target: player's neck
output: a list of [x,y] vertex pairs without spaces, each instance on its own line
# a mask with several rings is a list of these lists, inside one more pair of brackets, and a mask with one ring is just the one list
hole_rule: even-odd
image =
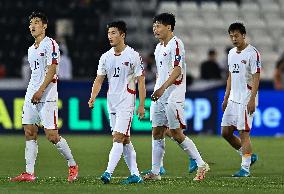
[[166,40],[163,40],[164,45],[165,47],[168,43],[174,36],[175,35],[171,34],[164,39]]
[[120,44],[115,47],[114,48],[115,54],[120,55],[118,54],[122,54],[121,53],[127,46],[127,45],[123,43],[124,44]]
[[244,50],[248,45],[249,44],[245,42],[244,44],[239,47],[237,47],[237,52],[240,52]]
[[38,48],[41,41],[45,38],[45,34],[40,34],[39,36],[35,37],[35,43],[34,44],[36,48]]

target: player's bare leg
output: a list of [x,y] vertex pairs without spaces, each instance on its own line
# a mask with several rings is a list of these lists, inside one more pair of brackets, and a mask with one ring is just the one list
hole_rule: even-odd
[[242,146],[241,147],[241,142],[240,138],[235,135],[234,136],[234,131],[236,131],[236,128],[233,126],[223,126],[222,129],[222,136],[231,146],[237,150],[239,150]]
[[25,153],[26,167],[26,171],[18,176],[10,179],[10,181],[17,182],[24,181],[31,182],[29,181],[34,181],[36,178],[34,174],[34,169],[35,163],[37,156],[38,151],[37,138],[38,128],[36,125],[32,125],[28,124],[30,125],[23,125],[25,133],[26,142]]
[[196,176],[193,180],[199,181],[204,179],[205,177],[205,173],[210,170],[209,165],[205,162],[203,160],[193,141],[183,134],[183,130],[180,128],[176,129],[171,129],[171,134],[172,134],[175,141],[179,143],[178,144],[185,152],[188,156],[192,158],[196,161],[198,168]]
[[245,177],[250,176],[250,169],[252,154],[252,149],[249,132],[247,131],[241,130],[243,131],[239,131],[240,135],[241,142],[242,148],[242,160],[241,167],[240,171],[234,174],[233,176],[236,177]]
[[[242,158],[243,156],[243,147],[241,142],[241,138],[237,137],[239,136],[234,135],[234,131],[236,131],[236,128],[233,126],[223,126],[222,129],[222,135],[227,142],[239,153]],[[251,156],[251,161],[250,165],[254,164],[258,159],[258,158],[257,154],[253,153]],[[243,140],[247,142],[248,140]],[[247,144],[249,143],[245,143],[245,145]],[[248,141],[250,142],[250,140]]]
[[45,129],[44,128],[47,139],[52,143],[53,143],[58,150],[63,156],[67,161],[69,169],[69,174],[67,179],[70,183],[71,182],[77,179],[78,175],[78,166],[75,161],[71,152],[71,150],[67,142],[64,138],[59,135],[58,130],[54,129]]

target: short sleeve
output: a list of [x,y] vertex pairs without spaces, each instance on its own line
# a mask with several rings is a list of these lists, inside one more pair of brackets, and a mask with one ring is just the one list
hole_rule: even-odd
[[250,69],[252,74],[259,73],[260,73],[261,69],[261,60],[259,52],[256,50],[255,49],[253,53],[252,51],[252,54],[250,58]]
[[177,66],[178,66],[182,67],[182,63],[181,62],[182,58],[181,53],[182,55],[181,50],[180,46],[181,46],[177,40],[176,41],[175,39],[174,44],[172,44],[170,50],[171,48],[170,54],[171,52],[171,60],[172,66],[173,68]]
[[134,66],[134,71],[135,77],[136,77],[144,75],[144,69],[142,57],[137,53],[136,52]]
[[55,64],[57,65],[59,64],[60,54],[59,47],[57,43],[53,39],[49,39],[51,40],[48,40],[48,44],[47,45],[45,53],[46,52],[47,65]]
[[106,75],[107,74],[106,65],[106,59],[105,55],[106,54],[102,55],[99,61],[98,70],[97,71],[97,75]]

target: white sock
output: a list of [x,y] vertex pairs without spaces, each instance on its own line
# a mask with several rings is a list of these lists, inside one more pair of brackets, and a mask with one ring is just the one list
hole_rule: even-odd
[[63,155],[66,160],[67,160],[69,168],[71,166],[76,166],[76,163],[71,152],[71,150],[68,145],[66,140],[62,137],[60,137],[60,141],[56,144],[55,145],[59,152]]
[[159,174],[161,165],[162,163],[163,158],[165,151],[165,139],[161,139],[157,140],[152,140],[152,173],[157,174]]
[[242,146],[241,148],[237,150],[236,149],[237,153],[239,153],[240,156],[243,156],[242,151]]
[[120,159],[123,152],[123,145],[122,143],[114,142],[113,141],[113,145],[111,150],[109,154],[109,159],[107,168],[106,172],[110,173],[111,174],[112,174],[118,163]]
[[123,147],[123,151],[124,159],[128,167],[131,174],[131,175],[136,174],[134,175],[140,176],[139,171],[137,167],[136,157],[136,153],[134,148],[131,142],[129,144],[125,144]]
[[34,174],[34,170],[35,162],[37,157],[38,149],[37,141],[35,140],[29,140],[27,141],[26,142],[25,152],[26,168],[26,172],[30,174]]
[[246,154],[242,156],[242,160],[241,167],[247,171],[248,173],[250,170],[251,158],[251,154]]
[[192,140],[187,137],[186,137],[184,141],[180,144],[180,146],[188,155],[189,156],[196,161],[198,167],[203,166],[205,163],[201,157],[201,156]]

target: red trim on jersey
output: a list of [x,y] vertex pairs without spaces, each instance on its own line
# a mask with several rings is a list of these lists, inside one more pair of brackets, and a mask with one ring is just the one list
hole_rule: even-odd
[[[259,63],[260,62],[260,58],[259,54],[256,49],[254,49],[256,53],[257,57],[257,63]],[[257,69],[256,73],[260,73],[261,69],[260,67],[257,67]]]
[[177,116],[177,120],[178,120],[180,124],[180,128],[182,129],[186,129],[186,125],[185,125],[182,123],[177,109],[176,108]]
[[250,90],[252,90],[252,87],[251,86],[247,84],[247,88]]
[[57,127],[56,114],[54,110],[54,124],[55,129],[56,131]]
[[[52,64],[54,64],[58,65],[58,62],[56,58],[52,58]],[[52,48],[54,54],[55,53],[56,53],[55,49],[55,45],[52,39],[49,40],[53,43],[52,44],[53,50]]]
[[126,132],[126,136],[129,136],[129,131],[131,124],[132,118],[131,116],[128,124],[128,127]]
[[180,80],[175,80],[174,84],[176,85],[180,85],[182,83],[183,79],[183,73],[182,76]]
[[[177,41],[175,39],[176,45],[176,50],[175,58],[177,55],[178,57],[179,55],[179,51],[180,53],[179,48],[179,46]],[[176,60],[176,57],[174,62],[174,66],[178,66],[180,61]]]
[[129,88],[127,83],[127,91],[132,94],[136,94],[136,91]]
[[249,132],[250,130],[250,128],[247,121],[247,112],[245,110],[245,131]]

